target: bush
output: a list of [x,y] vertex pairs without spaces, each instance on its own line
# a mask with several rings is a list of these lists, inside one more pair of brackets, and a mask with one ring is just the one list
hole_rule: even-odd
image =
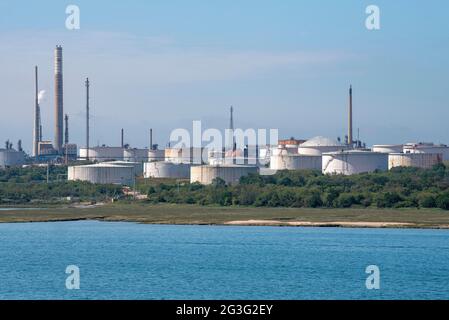
[[340,194],[336,201],[336,206],[342,208],[348,208],[352,206],[352,205],[356,203],[355,198],[352,194],[344,193],[342,194]]
[[440,194],[436,199],[436,206],[441,209],[448,210],[449,210],[449,193],[443,193],[445,194]]
[[435,208],[436,206],[436,197],[434,194],[430,193],[422,193],[418,195],[418,203],[420,207],[427,208]]

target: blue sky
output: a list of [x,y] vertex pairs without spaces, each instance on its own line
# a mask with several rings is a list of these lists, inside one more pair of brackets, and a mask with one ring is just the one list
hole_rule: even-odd
[[[278,128],[281,136],[303,138],[321,135],[332,137],[344,136],[346,132],[347,89],[352,82],[354,89],[354,128],[360,128],[361,138],[369,144],[426,141],[449,143],[449,129],[446,123],[449,116],[449,2],[444,0],[412,1],[347,0],[343,1],[258,0],[236,1],[170,1],[38,1],[0,1],[0,93],[2,97],[2,115],[0,119],[0,139],[23,140],[27,151],[31,147],[33,115],[33,66],[40,66],[41,89],[47,90],[47,97],[42,104],[44,138],[53,139],[53,94],[52,69],[53,49],[56,44],[63,44],[64,50],[65,110],[70,116],[71,140],[81,145],[84,141],[84,78],[88,75],[92,82],[92,143],[119,144],[120,128],[125,128],[126,142],[139,147],[148,145],[148,129],[153,126],[157,142],[164,146],[172,129],[191,128],[192,120],[202,120],[204,128],[224,129],[228,122],[228,109],[231,104],[235,107],[236,126],[243,128]],[[81,30],[70,31],[65,28],[65,9],[68,4],[77,4],[81,11]],[[365,8],[372,3],[380,7],[381,30],[371,32],[365,28]]]

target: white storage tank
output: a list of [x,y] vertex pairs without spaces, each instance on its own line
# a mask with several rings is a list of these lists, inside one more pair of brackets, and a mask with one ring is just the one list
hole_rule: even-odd
[[275,170],[301,170],[306,169],[317,170],[321,170],[322,164],[322,156],[312,155],[301,155],[283,154],[275,155],[271,156],[270,163],[270,169]]
[[192,166],[191,169],[190,179],[191,183],[198,182],[202,184],[207,185],[211,184],[215,178],[220,178],[224,180],[228,184],[235,184],[239,183],[240,178],[248,175],[252,173],[259,173],[259,168],[255,166],[237,165],[216,166],[204,165],[201,166]]
[[388,154],[368,151],[349,150],[351,151],[324,153],[322,157],[322,170],[323,174],[339,174],[348,175],[372,172],[378,170],[384,171],[388,170]]
[[165,159],[165,150],[154,149],[152,150],[148,150],[148,162],[160,161],[164,161]]
[[441,144],[436,145],[432,143],[409,143],[405,145],[404,144],[403,152],[406,153],[438,153],[442,154],[443,158],[443,161],[448,161],[449,159],[449,147],[445,145]]
[[135,176],[134,172],[134,168],[131,166],[122,166],[118,165],[101,163],[102,164],[96,164],[80,166],[72,166],[68,167],[68,180],[75,181],[87,181],[92,183],[103,184],[116,184],[132,186]]
[[208,162],[208,151],[203,148],[195,148],[169,148],[165,149],[165,161],[169,162],[178,163],[182,163],[193,164],[191,163],[199,164]]
[[327,152],[334,152],[338,151],[347,150],[349,147],[335,140],[320,136],[316,137],[312,138],[303,143],[299,145],[298,150],[298,154],[303,155],[312,155],[319,156]]
[[107,162],[103,162],[104,164],[108,164],[122,166],[128,166],[134,168],[134,172],[136,176],[142,176],[143,174],[143,170],[144,164],[141,162],[120,161],[109,161]]
[[154,162],[148,162],[144,164],[144,178],[164,178],[185,179],[190,179],[190,169],[191,165],[183,163],[177,163],[161,161]]
[[[120,147],[97,146],[98,147],[93,147],[89,148],[89,160],[94,161],[101,162],[117,160],[123,160],[124,152],[124,148]],[[80,148],[80,159],[86,159],[87,155],[87,148],[83,147],[85,148]]]
[[137,162],[147,162],[148,160],[148,149],[140,149],[135,148],[131,149],[124,149],[123,153],[123,157],[124,161]]
[[429,169],[435,165],[441,163],[443,158],[442,154],[438,153],[437,154],[433,153],[393,153],[389,155],[389,169],[396,167],[413,167]]
[[373,152],[386,153],[388,154],[393,153],[402,153],[403,151],[403,145],[401,144],[391,144],[389,145],[373,145],[372,150]]
[[4,168],[5,167],[23,165],[25,162],[25,155],[23,151],[17,151],[13,149],[0,149],[0,168]]

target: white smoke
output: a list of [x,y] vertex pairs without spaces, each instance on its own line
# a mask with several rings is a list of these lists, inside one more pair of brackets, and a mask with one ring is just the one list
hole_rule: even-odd
[[46,95],[46,91],[45,90],[41,90],[38,94],[38,102],[40,105],[41,101],[43,101],[44,100]]

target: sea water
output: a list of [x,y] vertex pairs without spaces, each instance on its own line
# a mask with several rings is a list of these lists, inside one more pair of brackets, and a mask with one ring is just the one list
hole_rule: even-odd
[[[0,224],[0,299],[449,299],[449,231],[443,230],[268,227],[150,225],[129,223],[83,221],[79,222],[30,223]],[[366,267],[375,265],[379,270],[379,289],[368,289]],[[74,274],[65,274],[68,266],[79,267],[79,289],[68,289],[67,279]]]

